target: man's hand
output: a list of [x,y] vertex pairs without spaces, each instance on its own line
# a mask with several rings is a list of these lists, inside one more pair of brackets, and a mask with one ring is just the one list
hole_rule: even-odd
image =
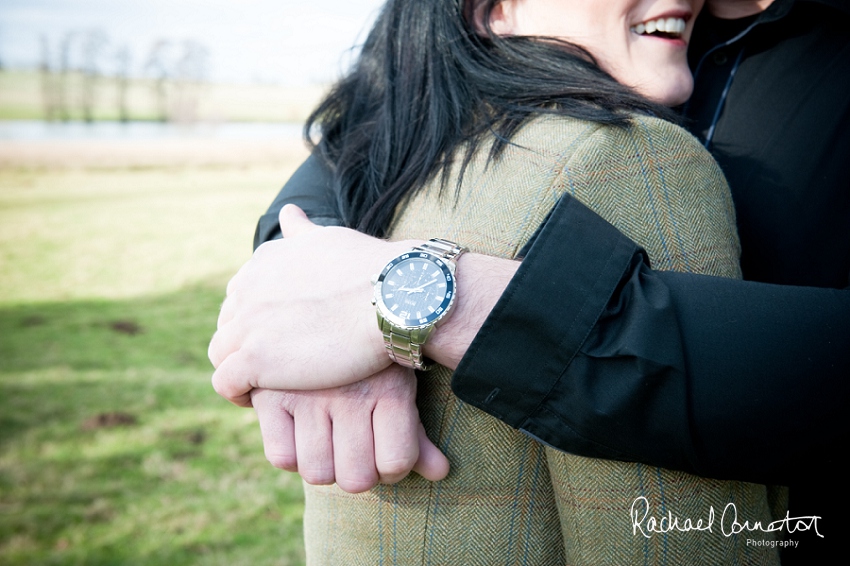
[[[280,222],[284,239],[264,243],[230,281],[218,321],[218,332],[214,335],[209,348],[209,357],[215,368],[212,380],[216,392],[239,406],[251,406],[250,389],[311,390],[351,384],[371,376],[390,365],[376,319],[371,280],[392,259],[423,242],[419,240],[388,242],[349,229],[334,227],[321,228],[311,223],[298,207],[289,204],[280,211]],[[466,252],[458,261],[457,290],[458,299],[453,313],[438,327],[424,347],[425,355],[448,368],[455,368],[519,266],[519,262]]]
[[347,229],[334,227],[322,228],[311,223],[299,208],[291,205],[282,208],[280,219],[284,239],[264,243],[230,281],[218,321],[218,329],[209,346],[209,357],[216,369],[211,382],[218,393],[238,405],[250,406],[250,389],[321,389],[354,383],[371,376],[390,365],[376,320],[375,309],[370,300],[373,293],[371,279],[390,260],[420,242],[388,242]]
[[393,365],[377,375],[347,386],[319,391],[278,391],[255,389],[251,396],[260,424],[266,456],[273,465],[282,469],[299,473],[307,483],[321,485],[335,483],[346,492],[357,493],[373,488],[377,483],[395,483],[413,471],[432,481],[443,479],[448,474],[449,462],[427,437],[419,419],[415,403],[416,380],[412,370]]

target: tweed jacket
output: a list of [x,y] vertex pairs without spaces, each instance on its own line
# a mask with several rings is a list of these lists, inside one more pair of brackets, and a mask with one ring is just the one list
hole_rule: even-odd
[[[778,552],[752,547],[747,540],[774,540],[776,533],[752,532],[729,534],[733,508],[740,523],[760,521],[764,525],[784,513],[784,490],[753,484],[712,480],[639,464],[589,459],[551,449],[460,400],[451,393],[451,370],[439,368],[420,375],[418,400],[421,418],[430,437],[448,456],[453,469],[444,481],[431,483],[417,476],[361,494],[348,494],[335,487],[306,486],[305,539],[309,564],[489,565],[704,564],[778,564]],[[571,194],[644,247],[657,269],[688,271],[726,277],[740,277],[734,213],[728,188],[718,166],[697,141],[680,128],[655,118],[635,117],[631,127],[613,127],[561,117],[540,117],[523,126],[498,160],[487,163],[488,146],[478,152],[457,186],[457,166],[443,186],[437,178],[399,205],[391,230],[392,239],[443,237],[460,243],[475,252],[512,259],[531,237],[563,194]],[[547,327],[522,331],[547,333]]]

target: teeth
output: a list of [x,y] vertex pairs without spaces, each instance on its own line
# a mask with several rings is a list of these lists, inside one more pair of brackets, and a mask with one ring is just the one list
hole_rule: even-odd
[[658,19],[644,22],[631,27],[630,30],[635,33],[641,35],[659,32],[671,34],[680,34],[686,29],[686,23],[684,19],[680,18],[660,18]]

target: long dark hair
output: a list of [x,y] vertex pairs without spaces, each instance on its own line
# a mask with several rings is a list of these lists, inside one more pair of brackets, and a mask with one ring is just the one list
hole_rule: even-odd
[[[556,39],[496,36],[489,27],[490,13],[500,0],[387,0],[351,72],[339,82],[307,120],[305,137],[318,126],[322,138],[314,148],[328,161],[334,172],[339,208],[347,225],[372,235],[383,236],[400,201],[441,171],[445,172],[458,145],[469,142],[462,165],[464,169],[483,138],[491,133],[496,136],[489,155],[494,159],[525,120],[539,113],[554,113],[602,123],[628,126],[630,111],[672,118],[672,112],[639,96],[601,70],[586,50]],[[471,11],[479,10],[481,24],[477,34]]]

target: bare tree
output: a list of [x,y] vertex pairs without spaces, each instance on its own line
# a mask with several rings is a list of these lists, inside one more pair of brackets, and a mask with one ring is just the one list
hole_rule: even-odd
[[157,118],[163,122],[168,121],[169,117],[168,104],[167,82],[171,76],[172,72],[168,56],[171,49],[171,43],[166,40],[158,40],[152,47],[145,65],[145,70],[152,75],[153,82],[152,87],[154,96]]
[[82,63],[81,68],[82,78],[80,104],[84,120],[91,123],[94,118],[94,109],[96,101],[96,87],[100,75],[99,62],[103,49],[108,45],[108,38],[102,30],[96,29],[86,32],[82,46]]
[[129,114],[127,98],[127,94],[129,87],[129,76],[132,58],[130,50],[125,44],[116,50],[115,55],[116,71],[115,75],[116,83],[116,99],[119,119],[122,123],[129,121]]
[[60,43],[60,50],[59,73],[57,84],[57,105],[59,118],[66,122],[70,119],[69,102],[68,104],[72,69],[72,49],[76,32],[67,32]]
[[43,113],[44,119],[51,121],[58,118],[59,110],[59,102],[58,81],[51,62],[51,52],[48,38],[42,34],[40,38],[41,50],[41,59],[39,67],[41,82]]
[[202,44],[191,40],[187,40],[182,43],[182,53],[175,66],[175,99],[171,111],[172,118],[181,122],[192,122],[197,120],[199,103],[204,80],[206,76],[209,52]]
[[145,65],[146,72],[153,79],[152,86],[158,118],[163,121],[191,122],[197,120],[200,98],[207,72],[209,52],[202,44],[192,40],[187,40],[177,44],[167,40],[159,40],[152,47]]

